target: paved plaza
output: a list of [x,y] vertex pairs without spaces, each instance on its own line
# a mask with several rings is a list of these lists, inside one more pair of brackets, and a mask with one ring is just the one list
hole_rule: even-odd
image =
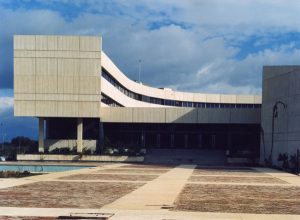
[[300,177],[280,171],[264,168],[226,167],[206,167],[193,164],[169,165],[123,164],[114,163],[110,164],[90,164],[94,167],[62,172],[52,173],[17,179],[0,179],[0,219],[11,220],[40,220],[66,219],[70,216],[85,217],[85,219],[93,218],[114,220],[115,219],[144,219],[179,220],[186,219],[190,220],[197,219],[235,219],[239,220],[258,219],[300,219]]

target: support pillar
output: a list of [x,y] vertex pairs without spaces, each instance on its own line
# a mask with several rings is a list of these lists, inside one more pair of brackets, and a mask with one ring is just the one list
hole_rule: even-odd
[[77,121],[77,153],[82,153],[83,143],[83,125],[82,118],[78,118]]
[[39,120],[39,150],[38,148],[39,152],[40,153],[44,153],[44,118],[40,117]]
[[201,150],[202,146],[202,134],[198,134],[198,146]]

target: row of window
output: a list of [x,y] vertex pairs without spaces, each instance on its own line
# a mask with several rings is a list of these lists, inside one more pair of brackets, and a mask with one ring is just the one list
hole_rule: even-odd
[[101,94],[101,102],[104,103],[109,106],[114,107],[123,107],[123,106],[109,97],[102,93]]
[[102,68],[102,77],[104,78],[116,88],[124,94],[130,98],[144,102],[161,105],[171,106],[182,107],[204,108],[260,108],[262,104],[239,104],[215,103],[193,102],[182,101],[163,99],[138,94],[129,90],[119,83],[116,79],[112,77],[108,71],[106,69]]

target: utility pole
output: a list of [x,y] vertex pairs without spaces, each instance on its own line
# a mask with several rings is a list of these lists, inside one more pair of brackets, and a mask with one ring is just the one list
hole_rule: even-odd
[[141,73],[141,58],[139,61],[139,83],[141,83],[140,75]]

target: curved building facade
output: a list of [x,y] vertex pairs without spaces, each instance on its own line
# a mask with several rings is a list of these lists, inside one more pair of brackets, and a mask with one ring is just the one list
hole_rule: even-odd
[[251,153],[255,157],[259,157],[261,109],[261,96],[245,95],[211,94],[179,92],[166,88],[154,88],[129,79],[111,60],[102,50],[102,39],[98,37],[76,36],[40,36],[16,35],[14,39],[14,108],[15,116],[39,117],[39,151],[42,152],[64,147],[73,148],[80,152],[88,147],[94,150],[107,141],[111,146],[153,149],[193,149],[218,150],[228,154],[236,154]]

